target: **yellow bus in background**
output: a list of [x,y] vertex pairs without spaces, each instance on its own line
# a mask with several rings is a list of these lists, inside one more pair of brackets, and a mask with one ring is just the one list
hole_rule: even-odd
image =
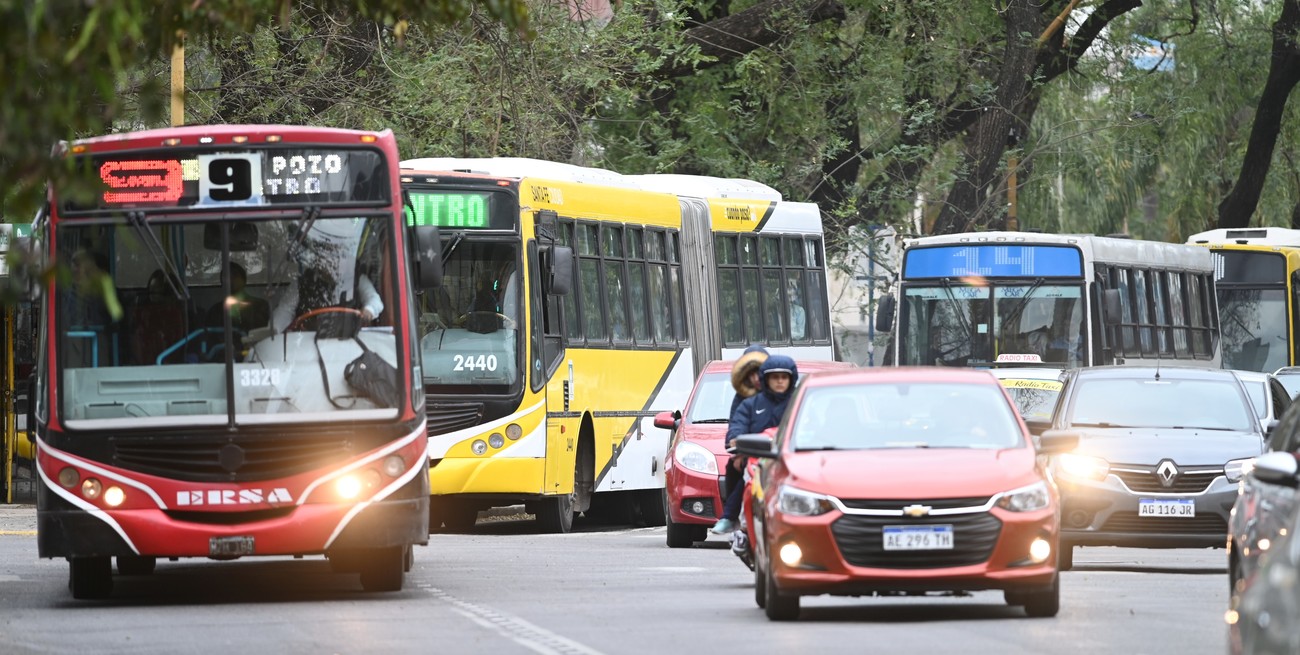
[[664,523],[663,472],[669,434],[653,426],[654,413],[682,408],[697,374],[709,360],[736,356],[752,342],[805,359],[833,359],[821,219],[816,205],[783,201],[776,191],[755,182],[684,176],[624,176],[609,171],[527,159],[422,159],[402,162],[408,226],[436,225],[441,233],[444,277],[441,286],[416,292],[430,442],[431,527],[463,528],[473,524],[480,509],[523,503],[547,532],[569,532],[576,512],[594,512],[656,526]]
[[1297,273],[1300,269],[1300,230],[1270,227],[1242,229],[1217,229],[1191,235],[1186,243],[1209,247],[1214,254],[1215,274],[1222,335],[1223,367],[1230,369],[1271,372],[1283,367],[1297,365],[1297,317],[1300,307],[1297,296]]
[[[34,501],[34,478],[32,466],[34,459],[34,446],[27,433],[29,385],[32,376],[36,351],[36,303],[29,299],[22,299],[3,304],[3,316],[0,320],[0,339],[3,343],[0,353],[0,421],[4,422],[0,442],[0,501],[7,503]],[[0,224],[0,284],[9,285],[9,272],[6,258],[12,246],[26,241],[31,232],[31,224]]]

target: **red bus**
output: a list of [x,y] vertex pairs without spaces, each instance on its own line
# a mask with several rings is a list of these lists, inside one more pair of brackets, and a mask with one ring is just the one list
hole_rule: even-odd
[[403,232],[396,143],[391,133],[287,126],[194,126],[105,136],[62,145],[62,154],[99,183],[88,190],[52,188],[33,232],[39,252],[71,270],[43,286],[34,436],[39,482],[37,506],[39,556],[70,561],[70,589],[75,598],[101,598],[112,594],[114,557],[118,575],[149,575],[161,558],[325,555],[336,572],[357,572],[366,591],[398,590],[413,559],[412,545],[427,543],[428,485],[424,400],[410,299],[413,283],[433,284],[441,274],[437,263],[411,266],[407,241],[438,244],[436,232]]

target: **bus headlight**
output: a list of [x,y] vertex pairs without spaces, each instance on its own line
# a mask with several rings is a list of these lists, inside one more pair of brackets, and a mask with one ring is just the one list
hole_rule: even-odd
[[335,489],[337,494],[341,499],[350,500],[359,496],[363,488],[363,484],[359,476],[355,474],[350,474],[339,478],[335,484]]
[[82,495],[88,499],[93,500],[99,497],[103,489],[102,484],[98,479],[92,478],[88,478],[81,484]]
[[492,433],[489,438],[489,445],[495,449],[500,448],[504,445],[505,441],[504,437],[499,433]]
[[70,489],[76,486],[81,479],[77,470],[71,467],[66,467],[59,471],[58,476],[59,483],[66,488]]
[[718,475],[718,470],[716,458],[712,452],[698,444],[686,441],[681,441],[674,448],[673,458],[682,467],[695,472],[711,475]]
[[511,424],[507,425],[505,432],[507,438],[513,441],[519,439],[522,435],[522,428],[517,424]]
[[471,447],[472,452],[476,455],[484,455],[487,451],[488,445],[483,439],[477,439],[472,442]]
[[111,486],[104,491],[103,498],[104,503],[110,507],[119,507],[125,500],[125,494],[123,490],[116,486]]
[[383,461],[383,470],[384,474],[391,478],[395,478],[401,475],[406,470],[406,463],[400,455],[391,455]]

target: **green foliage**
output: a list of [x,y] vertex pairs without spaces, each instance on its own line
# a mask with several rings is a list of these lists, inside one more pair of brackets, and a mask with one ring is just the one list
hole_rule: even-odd
[[[118,0],[110,2],[86,0],[0,0],[0,180],[4,180],[3,209],[7,217],[29,217],[41,200],[47,178],[60,182],[72,179],[59,160],[50,157],[51,148],[60,141],[160,123],[169,95],[164,91],[169,81],[157,62],[168,55],[183,34],[189,43],[205,44],[267,26],[284,26],[296,3],[285,0]],[[408,0],[315,0],[312,8],[321,15],[363,16],[401,35],[409,24],[452,23],[463,19],[477,9],[515,29],[527,30],[528,11],[522,0],[441,0],[430,3]]]

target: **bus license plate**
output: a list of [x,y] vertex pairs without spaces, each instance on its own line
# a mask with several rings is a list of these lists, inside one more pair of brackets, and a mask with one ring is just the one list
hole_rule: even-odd
[[883,533],[883,549],[887,551],[912,550],[938,550],[954,549],[952,525],[927,525],[925,526],[885,526]]
[[254,554],[254,536],[232,536],[230,537],[210,537],[210,557],[236,557]]
[[1156,517],[1195,518],[1195,503],[1193,499],[1139,499],[1139,517]]

